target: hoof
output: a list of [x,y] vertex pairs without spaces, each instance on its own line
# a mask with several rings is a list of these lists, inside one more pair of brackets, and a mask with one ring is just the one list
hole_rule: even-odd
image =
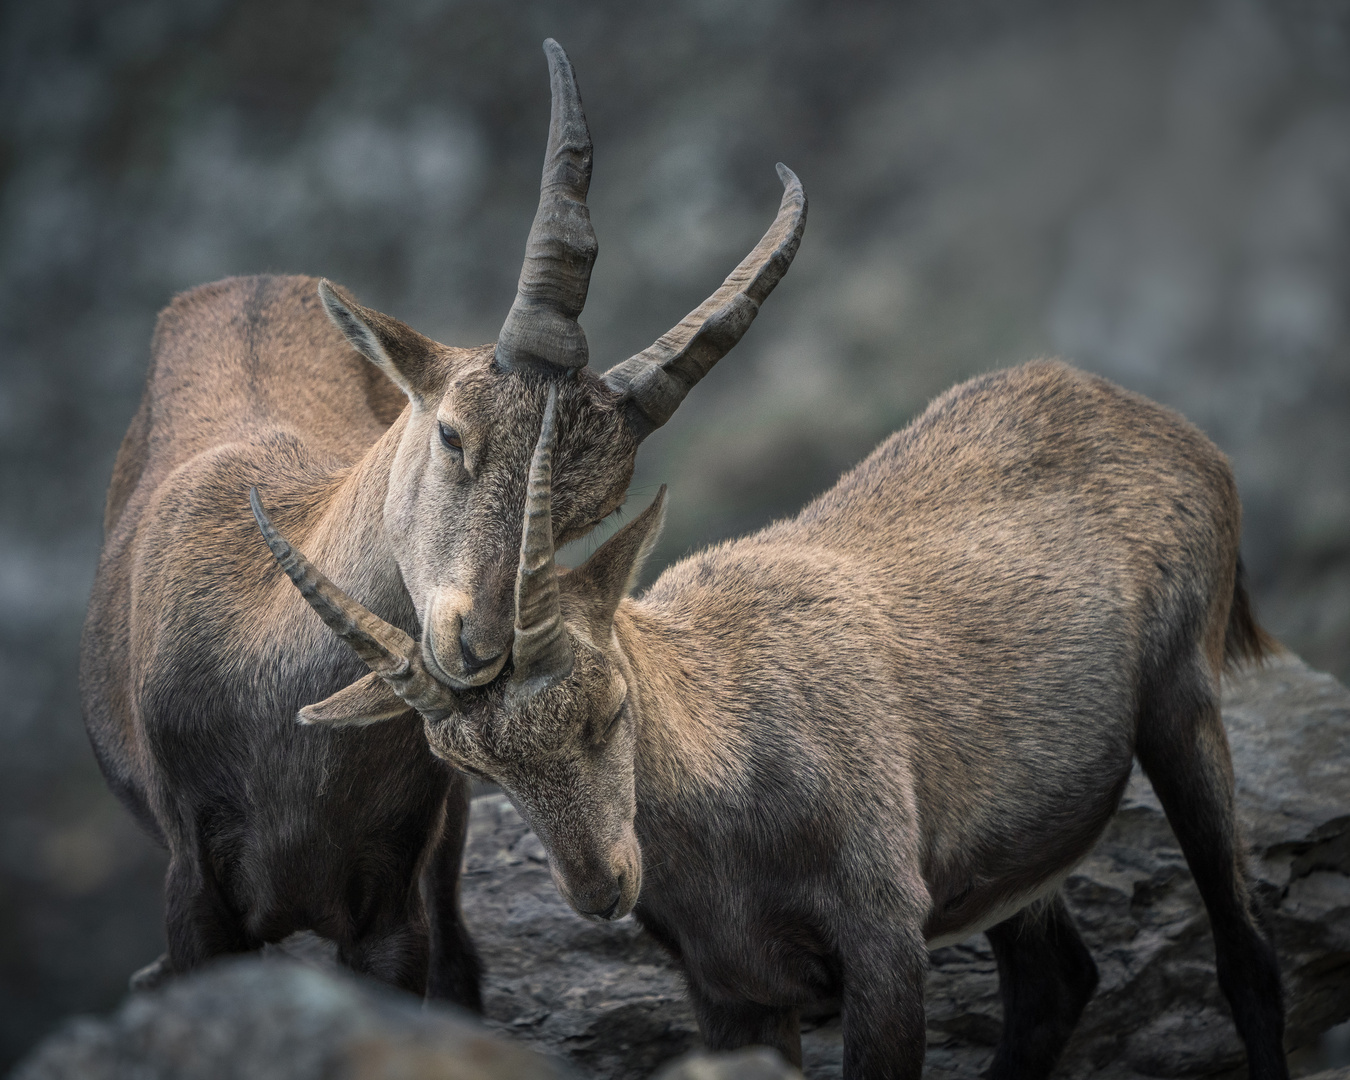
[[129,979],[129,989],[133,992],[142,992],[152,990],[158,987],[170,978],[173,973],[167,953],[134,972]]

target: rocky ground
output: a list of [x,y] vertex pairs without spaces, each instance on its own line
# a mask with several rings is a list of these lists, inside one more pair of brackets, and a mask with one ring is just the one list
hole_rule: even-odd
[[[253,961],[131,1001],[111,1023],[82,1020],[51,1041],[15,1080],[53,1080],[134,1076],[272,1076],[265,1068],[289,1060],[295,1071],[276,1076],[317,1077],[341,1060],[363,1077],[430,1076],[435,1061],[482,1060],[482,1072],[447,1072],[450,1077],[563,1076],[553,1060],[595,1080],[640,1080],[700,1044],[677,971],[631,918],[608,926],[583,921],[567,909],[550,880],[544,848],[503,796],[491,793],[475,799],[464,883],[464,912],[487,962],[486,1021],[506,1042],[484,1041],[485,1033],[445,1010],[417,1011],[414,1003],[334,977],[316,941],[292,943],[288,951],[305,962]],[[1287,989],[1288,1040],[1296,1076],[1313,1074],[1339,1052],[1324,1035],[1350,1015],[1350,690],[1286,655],[1227,682],[1223,708],[1237,770],[1241,812]],[[1176,843],[1146,780],[1136,775],[1109,832],[1065,884],[1065,893],[1100,969],[1101,983],[1057,1074],[1067,1080],[1143,1080],[1147,1077],[1230,1076],[1242,1063],[1242,1053],[1216,986],[1207,920]],[[987,1066],[1001,1024],[993,958],[981,936],[935,952],[927,990],[929,1076],[937,1080],[975,1077]],[[841,1046],[838,1018],[823,1014],[804,1025],[805,1073],[814,1080],[840,1076]],[[752,1075],[746,1063],[685,1063],[685,1079]],[[767,1078],[786,1075],[779,1066],[762,1063]],[[209,1071],[211,1061],[227,1061],[233,1072]],[[539,1051],[545,1058],[522,1057],[521,1047]]]

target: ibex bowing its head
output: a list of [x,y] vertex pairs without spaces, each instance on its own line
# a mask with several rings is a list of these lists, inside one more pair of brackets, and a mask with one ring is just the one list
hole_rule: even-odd
[[1240,509],[1229,465],[1211,442],[1174,412],[1062,364],[1042,362],[984,376],[952,389],[794,518],[691,556],[667,570],[639,601],[625,597],[662,521],[663,495],[571,573],[553,567],[549,498],[557,430],[549,407],[532,462],[517,584],[512,670],[496,684],[466,692],[435,682],[414,647],[340,593],[258,516],[273,551],[322,616],[375,670],[365,683],[300,711],[301,720],[338,725],[369,713],[373,702],[420,710],[430,748],[445,760],[498,781],[544,842],[558,888],[580,914],[606,920],[632,911],[681,960],[704,1039],[714,1049],[767,1043],[800,1064],[797,1010],[826,998],[842,1002],[844,1077],[919,1079],[924,1059],[926,946],[986,932],[998,963],[1005,1027],[989,1074],[997,1080],[1048,1077],[1097,981],[1096,969],[1056,889],[1109,823],[1137,756],[1159,796],[1211,916],[1218,973],[1255,1080],[1287,1080],[1279,973],[1247,883],[1233,804],[1234,777],[1217,700],[1223,665],[1257,657],[1271,644],[1252,619],[1238,563]]

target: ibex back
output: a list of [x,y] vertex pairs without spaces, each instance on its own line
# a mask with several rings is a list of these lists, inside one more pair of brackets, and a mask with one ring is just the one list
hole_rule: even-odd
[[[491,681],[506,662],[513,633],[513,596],[528,468],[546,398],[557,399],[559,539],[581,536],[620,505],[641,439],[669,418],[687,391],[735,344],[793,258],[804,226],[805,200],[795,176],[780,167],[786,190],[777,219],[764,239],[709,300],[648,349],[599,376],[587,368],[587,341],[577,322],[597,249],[585,203],[592,149],[572,69],[560,47],[548,41],[553,107],[540,199],[516,298],[496,344],[466,350],[440,345],[325,283],[298,277],[233,279],[180,295],[160,318],[144,400],[119,453],[108,501],[105,544],[86,624],[80,669],[87,727],[110,786],[171,852],[166,888],[168,955],[144,973],[142,982],[309,927],[337,941],[344,961],[391,983],[477,1004],[478,966],[458,915],[457,885],[467,811],[466,781],[429,753],[415,720],[404,718],[368,732],[304,731],[292,723],[297,708],[352,682],[359,665],[275,575],[248,513],[249,488],[265,490],[283,522],[384,618],[421,638],[421,658],[443,683],[463,688]],[[372,700],[372,719],[391,715]]]
[[[507,679],[468,693],[421,679],[416,650],[389,637],[367,654],[378,670],[413,672],[385,679],[387,700],[418,706],[437,755],[500,782],[543,840],[559,889],[579,913],[605,920],[632,911],[682,962],[705,1041],[716,1049],[764,1042],[800,1062],[797,1009],[825,997],[842,999],[845,1077],[919,1077],[923,1063],[925,946],[986,931],[998,962],[1005,1025],[991,1074],[1000,1080],[1047,1077],[1096,984],[1096,972],[1056,888],[1090,848],[1115,810],[1137,755],[1159,795],[1212,917],[1219,971],[1255,1079],[1286,1078],[1280,981],[1273,952],[1257,924],[1234,820],[1232,769],[1218,705],[1222,665],[1259,656],[1268,643],[1251,618],[1238,564],[1240,507],[1227,461],[1204,436],[1168,409],[1060,364],[1044,362],[979,378],[947,393],[794,519],[690,557],[666,571],[640,601],[623,598],[660,525],[663,496],[573,572],[557,575],[552,562],[549,468],[556,433],[547,415],[534,460],[518,584],[513,670]],[[260,515],[269,542],[327,622],[355,642],[350,626],[378,638],[380,626],[295,553]],[[341,722],[343,694],[301,712],[301,720]]]

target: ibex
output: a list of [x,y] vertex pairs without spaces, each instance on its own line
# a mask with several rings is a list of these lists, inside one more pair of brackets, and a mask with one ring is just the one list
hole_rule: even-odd
[[424,650],[331,584],[254,509],[275,555],[325,621],[356,648],[374,674],[298,715],[303,722],[344,725],[413,706],[436,756],[500,783],[545,844],[558,889],[581,915],[613,919],[631,911],[682,963],[704,1040],[715,1049],[763,1042],[800,1064],[798,1009],[823,998],[842,1002],[845,1077],[919,1077],[925,1052],[925,948],[985,931],[997,960],[1005,1023],[991,1075],[1022,1080],[1049,1075],[1096,983],[1096,969],[1056,889],[1113,816],[1137,755],[1166,810],[1212,918],[1220,982],[1247,1050],[1252,1078],[1285,1078],[1281,987],[1274,953],[1258,925],[1234,818],[1232,767],[1218,705],[1223,664],[1259,658],[1271,644],[1252,618],[1238,560],[1240,509],[1230,468],[1215,446],[1177,414],[1095,377],[1049,361],[981,377],[950,390],[795,518],[694,555],[668,569],[639,601],[625,598],[662,522],[664,493],[571,573],[555,571],[552,468],[563,414],[546,411],[532,465],[517,579],[512,666],[501,680],[466,693],[443,683],[422,661]]
[[250,487],[267,490],[282,522],[390,623],[420,635],[422,661],[444,685],[466,688],[488,682],[506,665],[513,636],[513,597],[527,474],[546,397],[556,401],[558,539],[580,537],[621,504],[640,441],[669,418],[691,387],[737,342],[795,255],[804,224],[805,198],[797,178],[780,166],[785,192],[777,218],[763,240],[709,299],[648,349],[597,376],[578,322],[597,248],[585,201],[591,173],[591,142],[569,59],[549,40],[552,114],[539,202],[515,299],[496,344],[462,350],[436,343],[389,316],[364,308],[335,286],[299,276],[232,279],[178,296],[159,319],[145,395],[118,456],[107,502],[104,546],[82,644],[81,681],[87,729],[109,786],[171,853],[166,883],[167,954],[138,976],[145,985],[225,952],[247,951],[307,927],[335,941],[345,964],[389,983],[477,1006],[479,967],[458,911],[458,881],[467,817],[467,781],[429,753],[414,718],[368,731],[301,730],[292,721],[299,707],[351,683],[360,664],[314,620],[289,585],[276,579],[247,507]]

